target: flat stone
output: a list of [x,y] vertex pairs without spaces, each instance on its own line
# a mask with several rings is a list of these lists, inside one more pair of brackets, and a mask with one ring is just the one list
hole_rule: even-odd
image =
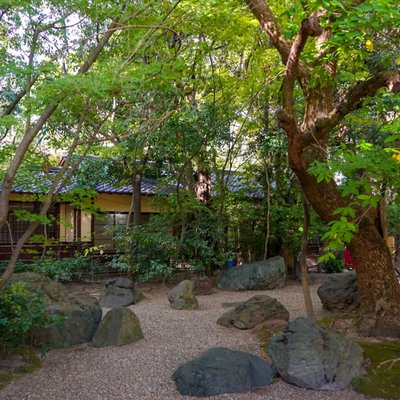
[[289,319],[289,313],[283,305],[275,299],[266,295],[257,295],[240,304],[233,309],[228,311],[221,316],[217,321],[218,324],[228,327],[235,327],[241,329],[251,329],[258,325],[269,321],[274,325],[284,325]]
[[111,286],[116,286],[121,288],[132,289],[134,288],[134,284],[132,280],[128,278],[124,277],[112,277],[114,278],[109,278],[105,280],[105,286],[107,287],[113,285]]
[[102,291],[100,295],[99,302],[102,307],[111,308],[126,307],[130,305],[135,304],[143,298],[143,294],[140,290],[136,289],[123,288],[118,286],[110,285]]

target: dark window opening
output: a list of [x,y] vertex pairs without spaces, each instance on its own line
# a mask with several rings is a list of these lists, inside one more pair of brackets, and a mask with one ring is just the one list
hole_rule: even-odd
[[[37,202],[15,202],[10,202],[9,212],[6,224],[0,230],[0,243],[11,243],[15,244],[22,236],[30,226],[32,222],[17,217],[16,211],[20,210],[29,212],[30,213],[38,214],[40,211],[41,204]],[[36,242],[40,242],[37,234],[48,239],[59,239],[59,227],[58,223],[59,217],[59,205],[52,205],[48,211],[47,215],[51,222],[45,225],[41,224],[37,229],[32,236],[37,238]]]
[[[102,215],[98,217],[94,217],[93,228],[93,242],[95,246],[101,245],[106,250],[111,251],[116,249],[116,245],[114,240],[112,232],[116,227],[126,226],[127,221],[128,213],[109,212]],[[152,213],[141,213],[141,223],[144,224],[149,222]]]

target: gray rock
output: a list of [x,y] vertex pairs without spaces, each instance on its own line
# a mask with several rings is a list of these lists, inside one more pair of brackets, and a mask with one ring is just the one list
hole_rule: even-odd
[[172,308],[181,310],[184,309],[199,309],[198,302],[193,292],[193,282],[189,280],[185,280],[180,283],[170,291],[168,295],[168,299]]
[[104,318],[99,325],[93,339],[93,344],[95,347],[118,346],[122,346],[136,341],[144,337],[143,335],[138,318],[129,308],[115,308],[109,311],[108,311]]
[[218,324],[228,327],[235,327],[241,329],[251,329],[261,323],[270,321],[275,327],[278,323],[285,324],[289,319],[289,313],[283,305],[275,299],[265,295],[257,295],[240,304],[233,309],[223,314],[217,321]]
[[226,348],[214,348],[204,353],[198,358],[180,366],[174,373],[172,377],[176,384],[178,390],[182,395],[189,396],[206,397],[226,393],[243,393],[255,388],[263,387],[271,384],[274,376],[274,372],[269,364],[260,358],[251,354],[238,351],[234,351]]
[[34,339],[38,344],[42,344],[56,346],[65,346],[74,345],[90,341],[94,334],[101,319],[102,311],[98,301],[93,297],[86,294],[79,293],[73,293],[71,289],[60,283],[34,273],[27,273],[15,274],[9,283],[20,281],[25,283],[28,291],[35,294],[43,297],[44,304],[46,309],[50,315],[63,317],[64,323],[60,326],[53,325],[39,329],[34,332]]
[[283,257],[277,256],[266,260],[243,265],[228,269],[224,272],[218,284],[218,288],[226,290],[240,291],[245,290],[261,290],[268,289],[283,288],[285,284],[286,274],[286,267]]
[[363,374],[363,352],[358,344],[346,336],[329,332],[317,327],[314,322],[307,318],[300,317],[288,324],[282,331],[271,338],[268,351],[274,366],[283,379],[290,383],[300,387],[319,390],[338,390],[347,387],[353,379]]
[[112,277],[114,278],[109,278],[105,280],[105,285],[106,287],[111,286],[116,286],[121,288],[132,289],[134,288],[134,284],[132,280],[128,278],[124,277]]
[[237,307],[242,304],[244,303],[242,302],[238,301],[240,302],[224,302],[221,304],[222,308],[228,308]]
[[134,288],[130,289],[117,286],[113,285],[109,285],[101,292],[99,300],[100,305],[103,307],[111,308],[126,307],[132,304],[135,304],[143,298],[143,293],[139,290]]
[[317,292],[319,296],[324,308],[330,311],[339,312],[348,311],[358,307],[359,305],[359,301],[356,274],[355,272],[347,272],[345,273],[336,274],[333,276],[319,287]]

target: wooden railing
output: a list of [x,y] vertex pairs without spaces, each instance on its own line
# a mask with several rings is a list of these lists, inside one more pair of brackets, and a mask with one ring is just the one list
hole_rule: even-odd
[[[50,244],[45,246],[42,244],[28,244],[24,245],[23,249],[19,257],[19,260],[28,261],[41,258],[44,253],[45,257],[50,257],[58,259],[69,257],[72,257],[76,251],[81,251],[83,246],[82,242],[62,242],[55,244]],[[0,244],[0,261],[6,260],[10,259],[13,251],[13,247],[9,244]]]

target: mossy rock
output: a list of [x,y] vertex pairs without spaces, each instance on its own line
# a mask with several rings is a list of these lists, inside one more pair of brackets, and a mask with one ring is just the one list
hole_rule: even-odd
[[268,353],[268,348],[270,339],[277,333],[282,330],[282,326],[280,325],[273,325],[266,323],[265,324],[261,324],[254,328],[253,332],[259,341],[260,343],[260,347],[262,351],[264,357],[268,360],[270,359]]
[[135,314],[128,308],[114,308],[107,313],[101,322],[94,336],[92,344],[96,347],[121,346],[131,343],[143,338],[143,334],[141,329],[139,320]]
[[383,341],[385,342],[369,343],[361,342],[359,343],[364,351],[364,358],[370,362],[370,365],[365,376],[353,382],[354,389],[359,392],[372,397],[378,397],[389,400],[400,400],[400,341]]

